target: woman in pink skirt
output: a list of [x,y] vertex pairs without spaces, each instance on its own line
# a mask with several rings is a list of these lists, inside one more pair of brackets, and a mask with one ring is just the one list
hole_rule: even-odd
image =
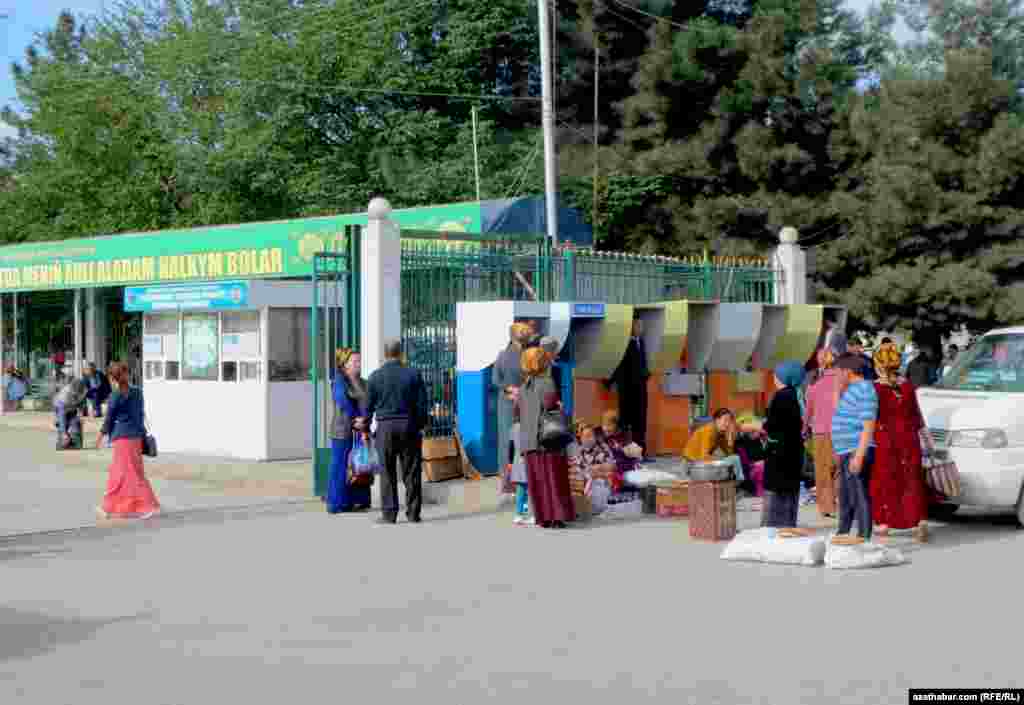
[[564,528],[566,522],[575,520],[575,510],[570,490],[568,457],[565,450],[547,450],[540,443],[541,424],[545,412],[558,408],[558,395],[549,371],[553,355],[542,348],[529,348],[522,355],[522,364],[525,380],[519,391],[518,402],[520,414],[520,436],[521,444],[518,450],[524,456],[527,470],[529,499],[537,525],[549,529]]
[[113,460],[109,468],[107,487],[101,507],[97,507],[97,514],[102,518],[150,518],[159,512],[160,506],[150,484],[145,476],[143,461],[143,444],[146,434],[144,420],[145,416],[142,390],[129,385],[129,369],[124,363],[116,362],[111,364],[108,375],[115,392],[109,401],[106,418],[97,441],[97,447],[102,447],[104,437],[110,438],[113,446]]

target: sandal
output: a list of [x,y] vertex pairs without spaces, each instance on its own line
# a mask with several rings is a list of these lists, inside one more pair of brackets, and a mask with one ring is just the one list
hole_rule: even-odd
[[918,543],[928,543],[928,527],[924,523],[913,529],[912,534],[913,540]]

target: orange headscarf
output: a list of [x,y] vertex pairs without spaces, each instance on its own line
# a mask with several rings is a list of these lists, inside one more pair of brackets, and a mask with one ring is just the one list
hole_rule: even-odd
[[521,366],[524,373],[529,377],[537,377],[548,371],[552,357],[548,352],[538,347],[534,347],[528,349],[521,354]]
[[902,363],[900,352],[894,343],[883,343],[875,352],[873,356],[873,361],[876,369],[880,377],[890,380],[894,379]]

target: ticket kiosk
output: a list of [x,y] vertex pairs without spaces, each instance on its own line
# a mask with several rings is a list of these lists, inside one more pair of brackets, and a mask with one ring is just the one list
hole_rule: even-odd
[[284,460],[310,457],[313,449],[310,429],[313,423],[311,283],[255,280],[125,288],[124,310],[143,313],[142,361],[147,417],[163,451],[252,460]]

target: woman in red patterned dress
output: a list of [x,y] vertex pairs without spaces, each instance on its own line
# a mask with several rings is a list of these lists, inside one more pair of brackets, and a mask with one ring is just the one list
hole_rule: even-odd
[[899,376],[900,354],[894,343],[885,343],[875,352],[874,361],[879,377],[876,387],[879,404],[878,418],[875,436],[877,448],[870,486],[874,522],[879,526],[877,535],[886,536],[889,529],[912,529],[915,541],[922,542],[927,541],[927,525],[928,491],[923,473],[920,434],[924,424],[918,404],[914,384]]

